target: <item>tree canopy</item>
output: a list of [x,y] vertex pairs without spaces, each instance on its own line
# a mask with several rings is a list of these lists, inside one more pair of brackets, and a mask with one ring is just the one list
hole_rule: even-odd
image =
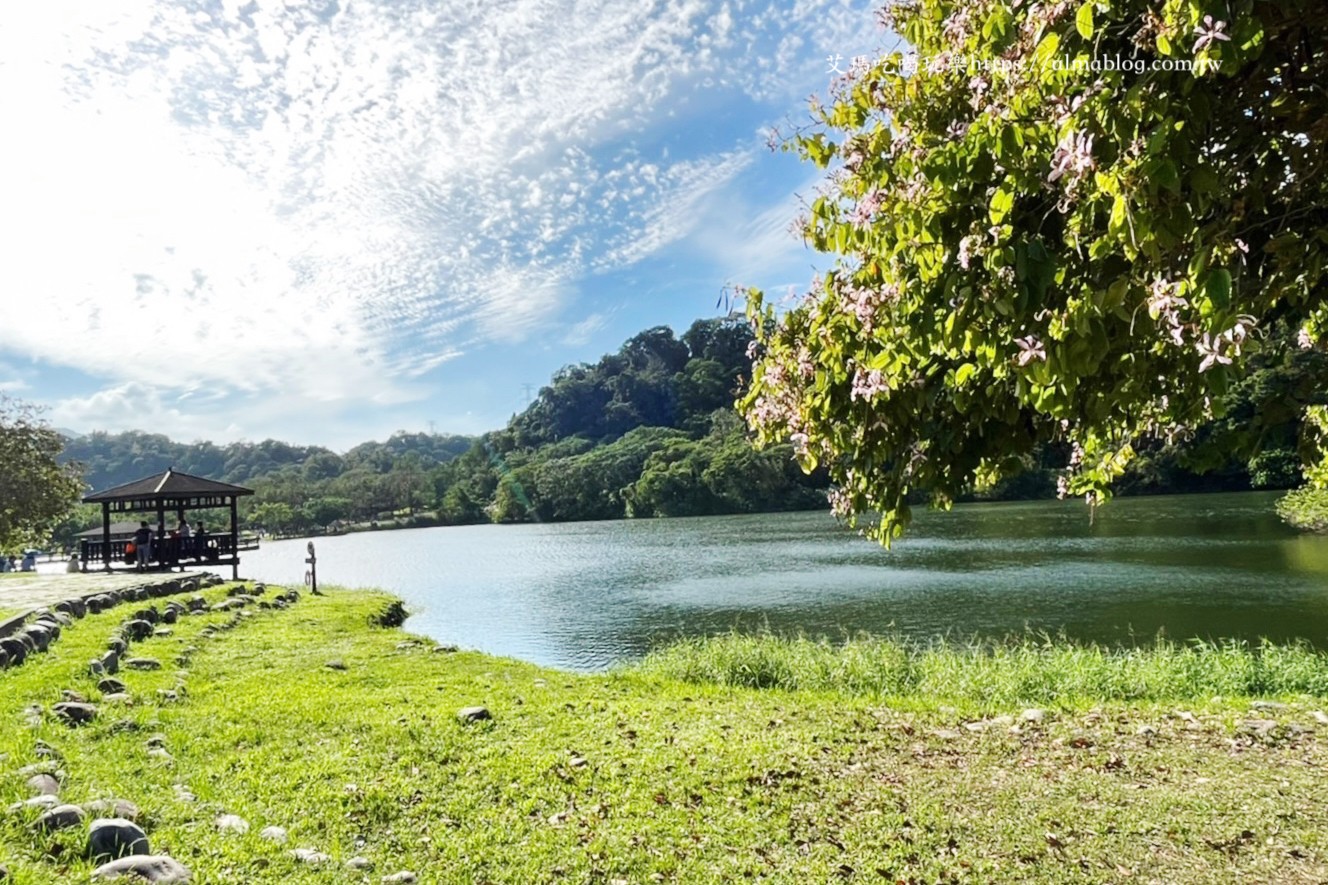
[[[910,492],[925,490],[943,507],[967,488],[988,484],[1020,470],[1034,449],[1052,442],[1066,451],[1060,491],[1100,501],[1145,439],[1179,439],[1223,412],[1226,394],[1254,356],[1290,336],[1308,350],[1328,336],[1324,259],[1328,244],[1328,90],[1328,20],[1320,4],[1297,0],[1055,2],[911,0],[886,7],[881,20],[913,49],[856,61],[813,112],[814,123],[784,144],[830,172],[801,224],[811,245],[839,257],[800,303],[781,311],[751,291],[748,306],[760,349],[743,412],[763,442],[792,440],[806,469],[824,464],[836,484],[834,509],[851,520],[873,511],[865,531],[886,542],[908,524]],[[1258,449],[1260,433],[1229,426],[1228,444]],[[1307,404],[1322,396],[1321,383],[1303,391]]]
[[81,468],[74,464],[60,464],[57,459],[63,449],[63,437],[44,422],[35,407],[0,394],[0,551],[9,553],[24,545],[44,542],[50,531],[74,505],[83,488]]

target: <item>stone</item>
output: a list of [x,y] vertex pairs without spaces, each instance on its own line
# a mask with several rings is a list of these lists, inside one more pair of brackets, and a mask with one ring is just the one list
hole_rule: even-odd
[[260,831],[259,835],[262,839],[279,844],[284,844],[288,839],[288,831],[282,827],[273,825],[266,827]]
[[29,626],[23,633],[31,639],[37,651],[46,651],[49,646],[52,639],[51,633],[47,630],[41,627],[35,626]]
[[38,795],[49,795],[53,796],[58,794],[60,789],[59,781],[51,774],[43,772],[32,775],[26,782],[26,786]]
[[89,661],[89,674],[95,678],[101,678],[106,672],[102,661],[98,660]]
[[97,709],[93,704],[76,702],[62,702],[54,705],[52,709],[56,716],[69,725],[81,725],[92,721],[97,716]]
[[102,702],[107,704],[122,705],[132,705],[132,698],[130,694],[126,692],[117,692],[103,695]]
[[1031,708],[1023,711],[1019,717],[1021,722],[1032,723],[1042,722],[1045,718],[1045,711],[1038,708]]
[[111,675],[118,673],[120,664],[120,654],[114,650],[109,650],[101,657],[101,662],[104,672]]
[[153,629],[153,625],[149,621],[141,619],[134,619],[128,621],[123,625],[122,629],[127,638],[132,641],[141,641],[151,636]]
[[84,807],[89,813],[128,820],[132,822],[137,820],[141,813],[139,807],[134,803],[127,800],[115,798],[95,800],[85,804]]
[[460,709],[457,714],[457,718],[462,722],[465,723],[489,720],[493,718],[489,710],[482,706],[471,706]]
[[1280,711],[1288,709],[1287,704],[1283,703],[1263,700],[1256,700],[1250,703],[1250,707],[1255,710],[1270,711]]
[[348,669],[344,661],[337,659],[326,662],[325,666],[330,669],[344,671]]
[[109,677],[105,677],[98,682],[97,686],[98,690],[106,694],[117,693],[122,693],[127,690],[127,686],[120,680]]
[[1252,718],[1244,721],[1241,725],[1241,730],[1249,732],[1262,737],[1270,734],[1276,729],[1278,724],[1276,720]]
[[124,661],[124,666],[130,669],[142,671],[160,670],[163,666],[157,659],[151,658],[131,658]]
[[132,855],[150,855],[150,851],[148,839],[144,830],[131,820],[117,817],[94,820],[90,826],[88,845],[88,854],[94,862],[106,860],[113,860]]
[[232,814],[222,814],[215,819],[214,824],[217,830],[224,833],[240,834],[241,835],[249,832],[250,826],[246,820],[238,815]]
[[16,666],[22,663],[26,659],[28,652],[27,645],[19,639],[15,637],[6,637],[0,640],[0,650],[4,651],[8,658],[8,666]]
[[177,623],[179,616],[179,610],[173,607],[169,607],[163,612],[162,619],[162,623],[169,625]]
[[13,811],[20,811],[24,809],[34,809],[49,810],[56,807],[61,804],[60,800],[57,795],[49,794],[42,794],[30,798],[9,807]]
[[412,885],[417,882],[417,874],[411,871],[403,871],[382,877],[382,885]]
[[351,858],[345,862],[345,866],[350,869],[360,871],[368,871],[373,869],[373,862],[367,858],[361,856],[357,856]]
[[173,631],[168,628],[158,628],[154,630],[152,635],[157,638],[166,638],[173,635]]
[[88,698],[80,692],[70,689],[66,689],[61,692],[62,698],[66,701],[87,704]]
[[1311,717],[1315,720],[1315,722],[1321,725],[1328,725],[1328,714],[1325,714],[1323,711],[1317,710],[1311,713]]
[[434,647],[431,651],[434,653],[443,653],[448,654],[455,653],[459,650],[458,646],[451,644],[441,644]]
[[65,804],[57,806],[42,814],[36,822],[35,826],[42,831],[50,832],[80,826],[87,815],[82,808],[76,805]]
[[300,862],[310,865],[321,865],[331,861],[330,855],[311,848],[298,848],[291,851],[290,855]]
[[155,625],[159,621],[160,616],[156,609],[148,607],[135,612],[132,617],[135,619],[143,620]]
[[110,862],[95,869],[91,876],[96,879],[110,879],[125,876],[132,876],[155,885],[179,885],[190,882],[190,871],[176,860],[166,855],[135,855]]
[[108,642],[107,648],[122,656],[128,649],[128,644],[121,636],[113,636]]
[[55,747],[42,740],[37,740],[35,743],[34,751],[37,756],[44,759],[61,759],[62,755]]

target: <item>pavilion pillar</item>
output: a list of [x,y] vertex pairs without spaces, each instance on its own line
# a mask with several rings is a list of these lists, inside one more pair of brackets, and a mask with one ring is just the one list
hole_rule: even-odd
[[110,519],[109,502],[102,502],[102,518],[103,528],[102,551],[104,571],[111,572]]
[[230,505],[230,530],[232,557],[233,580],[238,580],[239,551],[238,546],[238,540],[237,497],[233,495],[229,497]]

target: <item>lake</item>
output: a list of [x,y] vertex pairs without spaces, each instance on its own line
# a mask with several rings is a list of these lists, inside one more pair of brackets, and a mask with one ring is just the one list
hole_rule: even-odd
[[[444,642],[567,669],[595,670],[638,657],[657,644],[682,636],[759,629],[839,638],[862,631],[920,639],[1006,636],[1031,629],[1112,644],[1151,642],[1160,631],[1172,638],[1303,639],[1328,648],[1328,538],[1300,534],[1283,525],[1273,512],[1276,492],[1118,499],[1099,509],[1093,521],[1082,502],[1038,502],[960,505],[949,513],[921,512],[908,535],[888,551],[839,527],[827,513],[438,528],[354,534],[316,539],[320,583],[388,589],[404,599],[412,613],[407,628]],[[299,584],[304,577],[305,540],[273,541],[244,556],[241,574],[267,582]]]

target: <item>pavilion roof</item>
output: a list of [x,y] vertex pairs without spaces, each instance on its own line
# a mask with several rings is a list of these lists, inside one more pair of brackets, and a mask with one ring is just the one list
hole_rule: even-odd
[[151,498],[176,498],[206,496],[244,496],[254,494],[253,490],[236,485],[221,482],[175,471],[172,467],[161,473],[87,495],[82,499],[84,503],[96,503],[139,500]]

